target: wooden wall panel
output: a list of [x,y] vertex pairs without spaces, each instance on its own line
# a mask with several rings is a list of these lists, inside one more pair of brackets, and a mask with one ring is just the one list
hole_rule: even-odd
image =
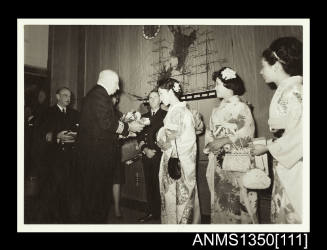
[[270,136],[269,128],[267,124],[268,119],[269,109],[270,102],[274,92],[264,81],[260,73],[262,67],[261,63],[262,53],[278,35],[275,27],[266,27],[258,26],[254,28],[254,36],[255,52],[254,50],[255,56],[256,69],[255,73],[257,77],[256,88],[256,94],[255,92],[256,100],[256,104],[253,111],[256,121],[256,128],[258,132],[258,136]]
[[76,107],[77,79],[78,47],[77,49],[78,39],[78,31],[77,27],[73,26],[61,26],[50,26],[50,30],[51,28],[53,33],[51,44],[51,50],[52,48],[51,60],[51,104],[56,103],[55,93],[58,88],[63,86],[67,86],[73,91],[73,95],[75,99],[74,107]]
[[86,29],[86,33],[85,37],[86,41],[86,47],[85,51],[86,55],[86,59],[85,65],[86,63],[85,72],[85,77],[86,81],[84,89],[84,95],[86,95],[89,90],[95,85],[98,79],[99,72],[101,71],[100,66],[100,62],[101,48],[103,44],[101,40],[103,27],[101,26],[87,26]]
[[[257,84],[256,59],[257,61],[255,50],[256,50],[254,42],[254,26],[231,26],[232,42],[232,49],[234,65],[234,68],[239,75],[244,81],[246,91],[242,97],[245,100],[253,105],[253,107],[257,107],[259,105],[257,97]],[[256,119],[255,120],[256,123],[261,122]],[[255,131],[258,132],[258,130]]]
[[144,88],[142,86],[142,75],[144,74],[141,62],[142,60],[142,52],[143,52],[141,48],[142,44],[139,35],[140,30],[140,26],[119,26],[119,31],[118,35],[119,41],[119,50],[120,52],[118,56],[119,58],[119,72],[121,83],[122,92],[124,93],[121,97],[120,101],[119,108],[122,112],[127,112],[131,110],[131,109],[140,111],[141,107],[141,103],[134,97],[129,94],[134,94],[140,96],[144,96],[146,92],[143,92]]
[[119,31],[117,26],[101,26],[101,34],[99,46],[100,52],[100,60],[99,71],[101,71],[105,69],[110,69],[116,71],[119,75],[119,59],[120,51],[119,46],[120,48],[119,39]]

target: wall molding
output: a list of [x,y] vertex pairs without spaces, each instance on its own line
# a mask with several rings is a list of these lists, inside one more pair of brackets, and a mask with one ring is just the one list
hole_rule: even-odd
[[48,77],[48,70],[44,68],[37,67],[29,65],[24,65],[24,73],[26,74],[33,75],[41,77],[46,77],[44,78]]

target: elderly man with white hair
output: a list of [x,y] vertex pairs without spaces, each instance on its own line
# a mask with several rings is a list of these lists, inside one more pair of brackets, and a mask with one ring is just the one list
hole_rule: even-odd
[[114,111],[114,106],[112,100],[112,96],[116,93],[119,88],[119,77],[113,70],[105,70],[100,72],[98,82],[87,94],[83,101],[80,122],[80,127],[78,139],[78,147],[79,153],[78,162],[80,178],[79,186],[81,198],[81,214],[80,222],[88,224],[103,224],[107,223],[107,218],[111,203],[112,197],[112,173],[115,162],[115,146],[117,134],[127,136],[130,132],[140,132],[145,126],[137,121],[126,123],[119,120]]

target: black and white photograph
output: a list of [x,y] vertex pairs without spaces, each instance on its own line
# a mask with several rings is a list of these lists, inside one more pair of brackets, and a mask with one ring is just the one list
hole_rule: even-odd
[[310,232],[309,140],[310,44],[310,19],[17,19],[18,84],[17,149],[18,168],[17,175],[17,212],[18,232],[205,232],[269,232]]

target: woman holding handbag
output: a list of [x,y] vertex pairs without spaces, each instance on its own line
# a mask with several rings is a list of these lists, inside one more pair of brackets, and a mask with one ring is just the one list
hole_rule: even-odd
[[157,144],[162,149],[163,153],[160,164],[159,176],[159,180],[161,200],[161,222],[164,224],[196,224],[200,223],[201,219],[196,178],[196,154],[197,150],[195,124],[193,115],[186,105],[186,102],[181,102],[179,99],[182,93],[181,87],[178,81],[172,78],[162,80],[158,81],[158,92],[162,103],[170,107],[164,120],[164,126],[158,131],[157,138]]
[[290,224],[301,223],[302,219],[302,161],[303,153],[302,148],[303,144],[302,139],[302,63],[302,43],[297,39],[293,37],[285,37],[275,40],[262,54],[262,69],[260,72],[266,83],[274,83],[278,86],[270,104],[268,124],[271,130],[278,138],[267,145],[261,145],[259,144],[253,145],[253,155],[260,155],[269,151],[274,159],[273,169],[274,173],[274,181],[272,194],[271,213],[271,222],[280,224],[285,223]]
[[[216,89],[217,96],[221,101],[218,107],[213,109],[210,119],[210,123],[205,135],[205,146],[204,153],[208,154],[209,161],[206,174],[211,196],[211,224],[242,224],[257,223],[257,218],[256,214],[257,208],[257,193],[248,191],[242,184],[242,177],[250,167],[251,163],[247,145],[253,138],[255,129],[251,111],[247,104],[240,100],[239,96],[245,92],[244,83],[235,71],[228,67],[223,67],[218,71],[213,73],[213,79],[216,83]],[[232,152],[245,152],[238,155]]]

